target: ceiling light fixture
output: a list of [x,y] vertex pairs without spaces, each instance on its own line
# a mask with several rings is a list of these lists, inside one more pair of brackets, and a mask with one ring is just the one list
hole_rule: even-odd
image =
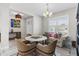
[[43,16],[46,17],[50,17],[54,14],[51,12],[50,13],[48,6],[48,2],[46,5],[46,9],[43,13]]
[[16,18],[22,18],[20,14],[16,14],[15,17]]

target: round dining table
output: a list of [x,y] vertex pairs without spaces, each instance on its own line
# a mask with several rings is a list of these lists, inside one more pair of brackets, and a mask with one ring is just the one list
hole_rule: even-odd
[[25,41],[26,40],[33,42],[36,42],[43,41],[47,40],[47,37],[43,36],[27,36],[29,37],[25,37]]

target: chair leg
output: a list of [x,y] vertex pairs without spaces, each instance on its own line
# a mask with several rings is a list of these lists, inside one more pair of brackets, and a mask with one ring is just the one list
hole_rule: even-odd
[[53,55],[56,56],[55,51]]
[[20,53],[17,53],[17,57],[19,54]]
[[54,55],[55,56],[56,56],[55,52]]

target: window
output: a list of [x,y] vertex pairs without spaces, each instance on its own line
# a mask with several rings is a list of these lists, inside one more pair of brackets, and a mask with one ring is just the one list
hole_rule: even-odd
[[49,30],[47,31],[52,32],[59,32],[63,34],[66,33],[68,33],[68,28],[69,30],[68,25],[69,25],[68,22],[69,24],[69,19],[67,15],[63,16],[53,18],[49,18],[49,23],[48,21],[49,27],[48,26]]

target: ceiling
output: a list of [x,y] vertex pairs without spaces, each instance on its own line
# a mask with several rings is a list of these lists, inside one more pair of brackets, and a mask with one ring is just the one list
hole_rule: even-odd
[[[14,4],[10,4],[10,6],[11,8],[25,13],[37,15],[42,16],[44,14],[42,14],[46,8],[46,3],[12,3]],[[65,10],[76,7],[78,5],[75,3],[49,3],[48,7],[50,11],[54,12],[53,13]]]
[[9,15],[14,18],[16,14],[20,14],[22,17],[23,18],[27,18],[32,17],[32,16],[22,12],[21,10],[21,12],[13,9],[10,9],[10,11]]

